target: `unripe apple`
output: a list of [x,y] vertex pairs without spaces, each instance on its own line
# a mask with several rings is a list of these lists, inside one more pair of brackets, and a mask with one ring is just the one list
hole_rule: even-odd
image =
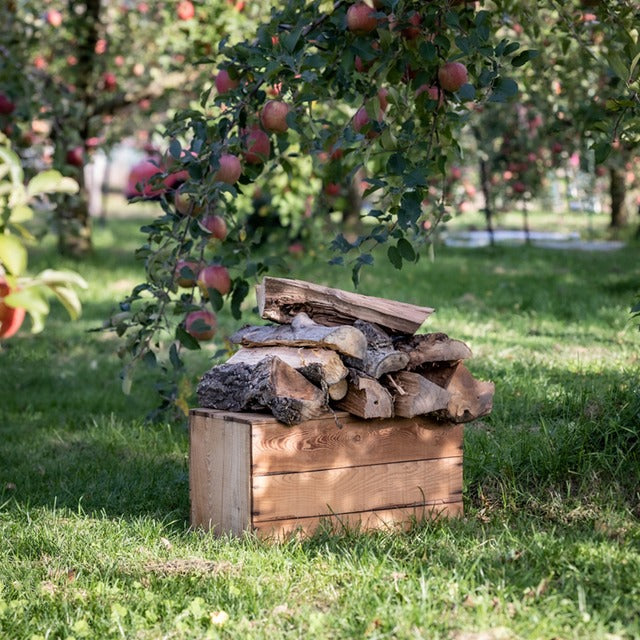
[[15,103],[7,96],[3,93],[0,93],[0,115],[8,115],[12,113],[15,109]]
[[63,21],[63,17],[60,11],[54,9],[50,9],[52,10],[47,11],[46,18],[47,22],[52,26],[56,28],[60,27]]
[[460,89],[468,80],[468,74],[466,66],[459,62],[446,62],[438,71],[438,78],[441,88],[447,91],[454,92]]
[[268,135],[258,127],[252,127],[251,129],[243,131],[242,134],[246,150],[244,154],[245,161],[250,164],[262,164],[269,158],[270,152],[270,141]]
[[377,25],[377,19],[375,16],[375,9],[367,5],[363,2],[359,2],[350,6],[347,12],[347,28],[354,33],[361,35],[368,33],[376,29]]
[[215,84],[218,94],[222,95],[234,89],[238,86],[239,82],[238,80],[231,78],[228,71],[225,69],[221,69],[218,73],[215,78]]
[[68,150],[66,154],[66,162],[70,165],[77,167],[82,167],[84,164],[84,148],[81,146],[77,146]]
[[195,14],[195,9],[193,3],[189,0],[181,0],[178,4],[176,12],[179,19],[183,21],[189,20],[193,18]]
[[0,276],[0,339],[6,339],[12,337],[20,328],[25,318],[26,313],[24,308],[16,308],[6,305],[3,300],[7,296],[12,292],[4,277]]
[[[191,288],[197,285],[197,277],[202,267],[202,263],[191,260],[180,259],[176,264],[175,272],[177,285],[184,288]],[[189,269],[192,274],[184,273],[183,269]]]
[[208,298],[208,289],[212,289],[217,291],[222,295],[226,295],[231,289],[231,280],[227,268],[221,265],[210,265],[203,268],[198,275],[197,282],[204,298]]
[[275,100],[269,100],[263,107],[260,115],[260,119],[263,127],[268,131],[280,133],[285,133],[288,129],[288,125],[286,119],[289,112],[289,105],[283,101]]
[[224,240],[228,234],[226,221],[221,216],[215,215],[208,215],[200,222],[201,226],[207,230],[211,235],[211,236],[220,240]]
[[200,341],[204,341],[209,340],[214,337],[217,327],[217,317],[213,312],[206,310],[199,310],[191,312],[186,316],[185,325],[186,330],[191,336]]
[[222,154],[219,159],[219,168],[214,176],[214,180],[227,183],[228,184],[233,184],[238,181],[242,173],[242,167],[239,159],[237,156],[230,154]]
[[174,204],[177,212],[183,215],[188,215],[192,217],[196,217],[202,213],[202,207],[196,205],[193,195],[177,189],[174,194]]

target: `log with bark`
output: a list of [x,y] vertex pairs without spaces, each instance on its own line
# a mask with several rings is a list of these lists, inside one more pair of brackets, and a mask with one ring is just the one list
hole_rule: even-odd
[[389,418],[393,416],[393,399],[389,391],[373,378],[352,369],[348,381],[348,390],[346,396],[337,403],[337,407],[362,418],[368,419]]
[[393,342],[394,348],[409,355],[409,359],[406,368],[411,371],[428,362],[452,362],[471,358],[472,352],[464,342],[452,339],[443,333],[432,333],[412,336],[398,336]]
[[394,393],[394,412],[397,416],[410,418],[420,415],[424,415],[447,409],[452,395],[446,390],[417,373],[406,371],[400,371],[393,374],[388,374],[387,383]]

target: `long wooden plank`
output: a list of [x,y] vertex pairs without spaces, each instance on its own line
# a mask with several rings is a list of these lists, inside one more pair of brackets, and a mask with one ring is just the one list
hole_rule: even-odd
[[266,277],[256,289],[258,307],[261,317],[280,323],[290,323],[297,313],[303,312],[320,324],[330,326],[348,324],[358,319],[377,324],[392,331],[413,334],[433,312],[433,308],[415,305],[362,294],[357,294],[300,280]]
[[239,535],[250,526],[251,520],[250,437],[251,426],[192,413],[190,417],[190,436],[189,469],[191,512],[191,525],[220,533],[232,533]]
[[280,539],[291,535],[310,536],[319,528],[328,528],[331,532],[339,534],[349,530],[366,531],[381,529],[400,530],[406,530],[416,522],[432,519],[458,517],[463,515],[463,505],[462,501],[445,503],[426,503],[418,506],[340,514],[329,516],[314,516],[310,517],[267,521],[254,523],[255,530],[260,537]]
[[343,413],[333,418],[308,421],[293,428],[286,427],[278,423],[255,423],[252,432],[252,464],[254,475],[310,471],[353,466],[458,456],[462,455],[463,426],[440,422],[421,416],[410,419],[363,420]]
[[451,502],[460,501],[462,493],[462,457],[457,457],[393,463],[296,473],[256,476],[253,480],[253,499],[252,522],[371,510],[418,505],[433,501]]

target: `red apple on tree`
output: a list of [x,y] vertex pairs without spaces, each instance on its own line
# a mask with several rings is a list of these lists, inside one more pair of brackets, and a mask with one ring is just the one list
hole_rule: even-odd
[[[359,132],[371,124],[370,118],[364,106],[359,108],[353,118],[353,127],[356,132]],[[366,136],[371,139],[377,137],[381,133],[372,127],[367,130]],[[382,112],[380,112],[377,122],[382,123]]]
[[287,103],[277,100],[269,100],[263,107],[260,115],[260,119],[263,127],[268,131],[280,133],[285,133],[288,129],[288,125],[286,119],[289,112],[289,107]]
[[215,265],[209,265],[203,268],[198,275],[197,282],[201,290],[203,297],[207,298],[209,289],[217,290],[222,295],[226,295],[231,289],[231,281],[229,273],[225,266]]
[[229,72],[225,69],[221,69],[218,73],[215,78],[215,84],[217,92],[221,95],[226,93],[234,89],[238,86],[239,82],[238,80],[231,78]]
[[81,146],[77,146],[68,150],[66,156],[66,162],[70,165],[77,167],[82,167],[84,164],[84,148]]
[[377,25],[377,20],[374,9],[363,2],[358,2],[348,8],[346,17],[347,21],[347,28],[352,32],[359,35],[363,35],[376,29]]
[[180,259],[176,264],[175,272],[177,285],[184,288],[191,288],[197,285],[197,276],[202,267],[202,263],[192,260]]
[[105,72],[103,75],[103,82],[105,90],[110,91],[114,91],[117,87],[117,79],[115,74],[111,72]]
[[217,317],[213,312],[206,310],[200,310],[191,312],[186,316],[185,323],[186,332],[199,341],[204,341],[209,340],[214,337],[217,327]]
[[189,20],[193,18],[195,14],[195,9],[193,3],[189,0],[181,0],[178,4],[176,12],[179,19],[183,21]]
[[238,181],[242,173],[242,166],[238,157],[231,154],[222,154],[219,159],[219,168],[214,175],[214,180],[227,183],[228,184],[233,184]]
[[20,328],[25,318],[25,309],[11,307],[4,303],[4,298],[11,293],[11,289],[3,276],[0,276],[0,339],[6,339],[12,337]]
[[340,195],[341,189],[340,185],[332,182],[325,185],[324,190],[325,194],[331,197],[336,197]]
[[459,62],[446,62],[438,71],[438,78],[440,87],[446,91],[454,92],[459,90],[468,80],[468,72],[466,66]]
[[15,109],[15,104],[5,93],[0,93],[0,115],[8,115],[12,113]]
[[56,28],[60,27],[63,21],[63,17],[60,11],[56,9],[51,9],[47,11],[46,18],[47,22],[52,26]]
[[423,84],[416,90],[415,94],[416,98],[423,93],[427,93],[430,100],[436,101],[438,109],[443,105],[444,101],[444,93],[438,86],[432,85]]
[[192,194],[186,193],[179,189],[175,191],[174,198],[174,205],[179,214],[197,217],[202,211],[202,207],[197,206]]
[[270,141],[268,135],[257,126],[242,132],[246,150],[244,154],[245,161],[250,164],[262,164],[269,158],[270,152]]
[[215,238],[222,240],[226,238],[228,231],[226,221],[220,215],[208,215],[200,222],[201,226],[205,229]]

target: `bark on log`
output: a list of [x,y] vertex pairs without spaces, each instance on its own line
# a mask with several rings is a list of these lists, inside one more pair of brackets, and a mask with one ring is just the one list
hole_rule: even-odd
[[364,356],[366,349],[366,338],[359,330],[351,326],[345,326],[327,327],[313,322],[306,313],[299,313],[292,321],[290,325],[270,326],[250,326],[242,328],[231,336],[231,342],[247,347],[267,346],[312,347],[321,347],[337,351],[345,355],[360,358]]
[[464,342],[452,339],[443,333],[432,333],[423,335],[407,336],[400,336],[394,340],[394,348],[409,355],[409,361],[406,368],[411,371],[428,362],[452,362],[467,359],[472,356],[472,352]]
[[335,406],[364,419],[389,418],[393,416],[393,400],[391,395],[377,380],[351,370],[348,385],[347,395]]
[[354,321],[354,326],[365,335],[367,342],[367,349],[363,358],[352,358],[348,357],[344,359],[347,366],[358,370],[376,379],[387,373],[400,370],[406,367],[409,360],[409,355],[394,349],[392,339],[379,327],[361,320]]
[[419,372],[432,382],[440,385],[450,393],[450,399],[446,408],[437,412],[437,416],[458,423],[468,422],[491,413],[495,387],[494,383],[477,380],[461,362],[451,367],[436,367],[423,369]]
[[337,353],[328,349],[321,349],[286,347],[259,347],[257,348],[242,348],[228,360],[226,364],[239,364],[256,365],[264,359],[274,356],[285,362],[319,387],[323,381],[326,385],[334,385],[348,376],[348,371]]
[[263,360],[256,365],[239,364],[225,364],[214,367],[203,376],[197,388],[199,406],[230,411],[259,411],[270,410],[277,419],[289,426],[324,415],[328,410],[326,394],[285,362],[276,357],[270,357]]
[[400,371],[388,376],[393,382],[394,412],[397,416],[409,418],[442,410],[447,408],[451,399],[451,394],[447,391],[419,374],[406,371]]
[[305,312],[314,320],[323,325],[332,326],[350,323],[358,319],[377,324],[392,331],[414,334],[434,309],[371,296],[351,293],[298,280],[265,277],[262,283],[256,289],[258,306],[261,317],[280,323],[289,323],[299,312]]

